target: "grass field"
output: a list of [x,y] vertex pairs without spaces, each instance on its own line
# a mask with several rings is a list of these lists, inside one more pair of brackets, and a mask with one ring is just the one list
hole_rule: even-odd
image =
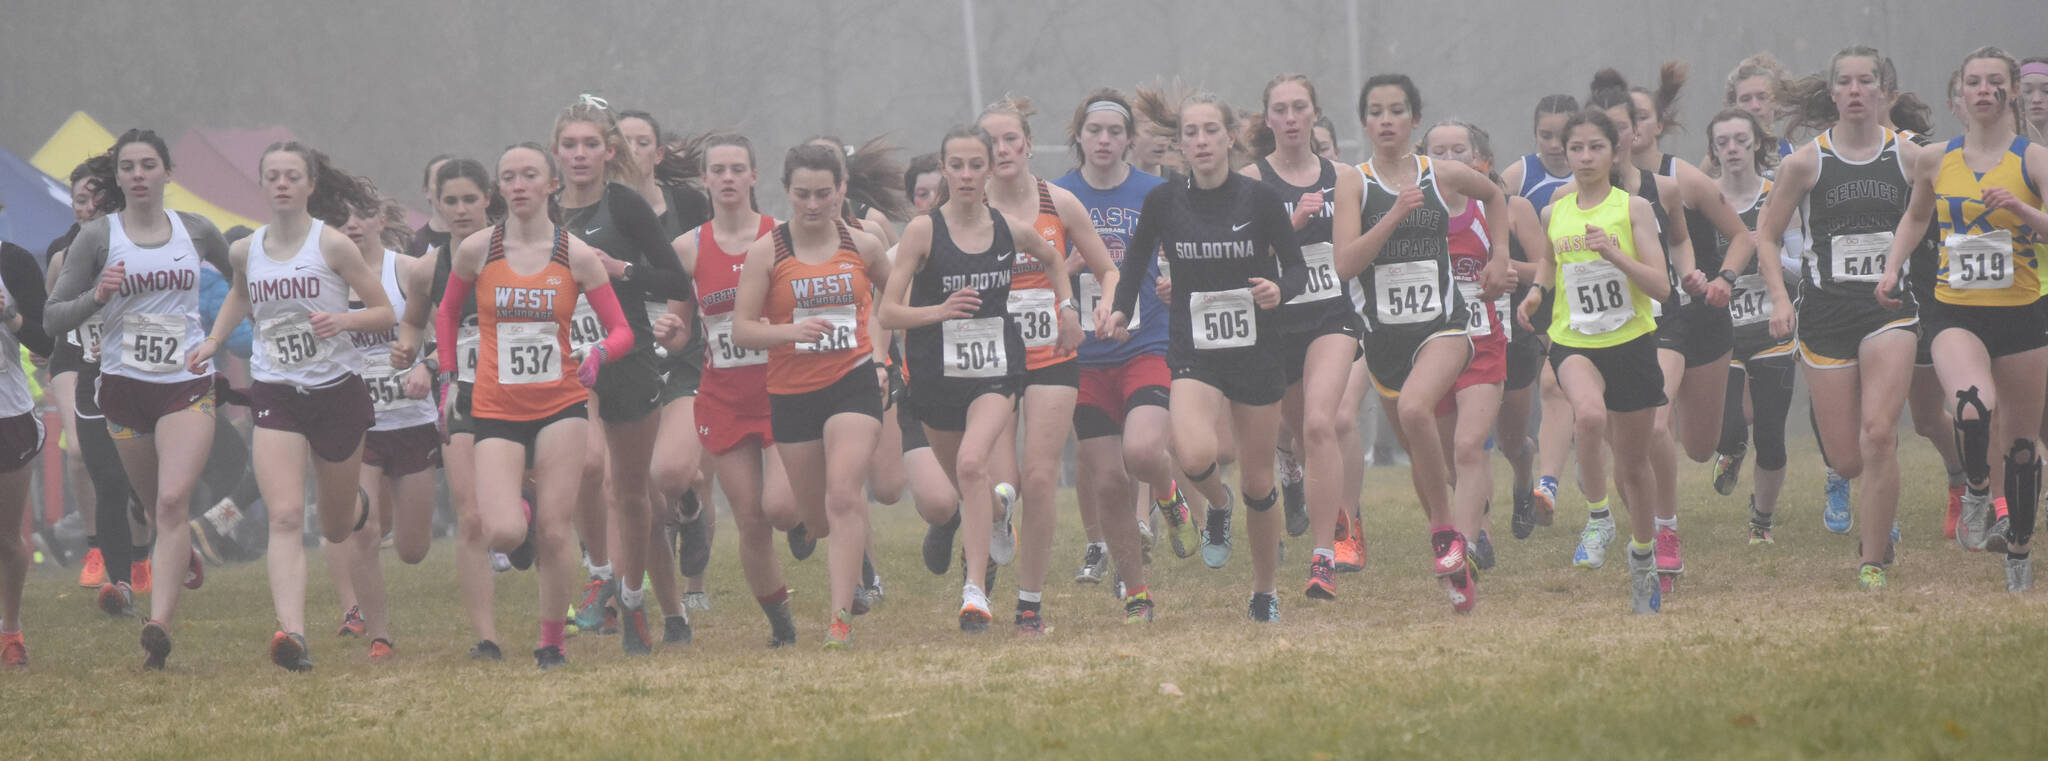
[[[211,570],[205,590],[187,595],[169,672],[141,673],[136,621],[108,621],[67,573],[36,573],[25,609],[33,668],[0,675],[0,745],[26,758],[1061,758],[1281,759],[2048,758],[2048,589],[2013,599],[1994,558],[1964,553],[1940,537],[1944,478],[1930,450],[1908,438],[1903,543],[1890,590],[1870,595],[1855,586],[1855,540],[1821,528],[1818,458],[1797,451],[1775,546],[1752,549],[1743,540],[1747,479],[1732,498],[1712,493],[1704,466],[1685,466],[1683,525],[1689,571],[1659,617],[1629,616],[1623,559],[1591,572],[1566,567],[1581,516],[1576,507],[1523,543],[1499,531],[1500,566],[1481,580],[1478,611],[1455,618],[1426,568],[1427,545],[1404,468],[1371,470],[1366,572],[1339,576],[1339,602],[1312,605],[1300,595],[1309,547],[1293,539],[1282,572],[1283,622],[1265,627],[1246,621],[1250,554],[1243,548],[1221,572],[1161,550],[1154,566],[1158,621],[1127,629],[1107,591],[1069,581],[1081,549],[1078,522],[1067,507],[1046,599],[1050,636],[1020,641],[999,628],[978,638],[957,632],[958,575],[931,577],[917,558],[922,526],[906,505],[876,510],[887,604],[858,622],[854,651],[823,652],[823,555],[790,565],[802,646],[765,651],[766,625],[742,584],[729,536],[715,547],[712,611],[695,616],[696,644],[630,661],[613,636],[571,639],[569,668],[543,674],[532,667],[533,575],[497,577],[504,663],[470,663],[445,543],[420,567],[401,567],[389,556],[400,658],[393,664],[368,664],[361,641],[335,639],[333,591],[314,560],[310,634],[317,672],[284,674],[263,655],[273,623],[261,564]],[[1016,576],[1005,568],[994,594],[999,622],[1007,621]]]

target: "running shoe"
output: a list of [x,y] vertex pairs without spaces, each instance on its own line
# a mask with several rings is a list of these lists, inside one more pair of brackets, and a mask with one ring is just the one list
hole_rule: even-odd
[[1949,497],[1944,524],[1945,537],[1952,540],[1957,538],[1957,527],[1962,505],[1962,498],[1965,491],[1964,487],[1960,485],[1951,485],[1949,489]]
[[664,617],[664,635],[662,640],[664,645],[688,645],[694,640],[691,625],[686,615]]
[[468,652],[469,659],[475,660],[503,661],[502,651],[495,642],[488,640],[479,640]]
[[786,539],[793,558],[798,561],[804,561],[813,554],[818,542],[810,536],[804,524],[800,523],[787,532]]
[[944,575],[950,568],[954,539],[961,522],[960,512],[956,509],[955,514],[947,521],[941,524],[928,526],[922,544],[922,553],[927,569],[935,575]]
[[1262,593],[1254,593],[1251,597],[1248,607],[1248,612],[1252,621],[1263,623],[1277,623],[1280,619],[1280,611],[1276,594]]
[[395,658],[395,648],[392,642],[383,638],[376,638],[371,641],[368,654],[369,660],[373,662],[387,662]]
[[[1155,535],[1147,521],[1137,521],[1137,527],[1141,544],[1141,564],[1150,565],[1152,561],[1152,551],[1156,541]],[[1155,507],[1155,515],[1157,511]]]
[[0,633],[0,665],[10,668],[26,668],[29,664],[29,655],[26,647],[23,633],[18,631],[11,633]]
[[152,620],[145,623],[141,633],[140,641],[146,655],[143,667],[149,670],[161,670],[165,668],[167,659],[172,650],[172,639],[164,625],[160,622]]
[[507,561],[512,568],[522,571],[530,569],[535,562],[537,550],[537,523],[533,518],[531,505],[537,497],[530,492],[523,492],[523,506],[526,519],[525,535],[521,543],[506,555]]
[[567,665],[566,656],[559,646],[550,645],[534,650],[537,668],[544,671]]
[[1607,518],[1595,520],[1590,519],[1583,530],[1580,541],[1573,556],[1573,565],[1582,568],[1597,569],[1603,566],[1605,553],[1615,537],[1616,531],[1614,519],[1611,515]]
[[1749,530],[1749,542],[1751,546],[1774,544],[1774,540],[1771,533],[1772,527],[1772,515],[1758,512],[1756,505],[1755,496],[1751,495],[1749,511],[1750,518],[1748,526]]
[[1172,488],[1171,498],[1163,502],[1155,501],[1155,505],[1163,517],[1172,549],[1177,558],[1185,559],[1193,555],[1194,551],[1189,548],[1191,516],[1190,511],[1176,484]]
[[304,672],[312,670],[313,666],[304,638],[301,634],[278,631],[274,634],[268,649],[270,661],[290,672]]
[[1656,530],[1653,542],[1657,569],[1660,574],[1672,575],[1681,574],[1685,568],[1682,558],[1682,542],[1674,527],[1660,527]]
[[1334,547],[1334,570],[1341,573],[1353,573],[1362,571],[1366,556],[1364,540],[1357,521],[1350,518],[1348,513],[1340,511],[1338,533]]
[[605,621],[609,603],[618,597],[619,583],[616,578],[602,579],[591,577],[583,587],[581,600],[576,606],[572,621],[581,629],[589,631],[600,631]]
[[1557,494],[1559,486],[1557,479],[1551,476],[1540,476],[1536,488],[1531,492],[1534,524],[1538,526],[1549,526],[1553,524]]
[[[828,630],[823,645],[826,649],[841,650],[851,647],[853,633],[851,623],[851,615],[845,609],[834,613],[828,625]],[[791,642],[795,641],[792,636]]]
[[2007,535],[2010,525],[2010,519],[2006,507],[2005,501],[2003,497],[1993,500],[1993,519],[1983,538],[1984,550],[1988,552],[2001,553],[2008,549]]
[[709,611],[711,607],[707,593],[703,592],[687,592],[683,597],[683,605],[685,610],[704,611]]
[[1131,624],[1146,623],[1153,621],[1154,615],[1154,602],[1150,599],[1148,590],[1124,597],[1124,614],[1123,623],[1127,625]]
[[1213,569],[1220,569],[1226,565],[1232,551],[1231,528],[1232,511],[1229,488],[1225,485],[1226,499],[1221,507],[1212,506],[1207,511],[1207,515],[1202,531],[1203,541],[1201,551],[1205,564]]
[[1286,450],[1279,450],[1278,464],[1280,485],[1283,498],[1285,528],[1290,537],[1299,537],[1308,530],[1310,521],[1305,502],[1305,492],[1302,468],[1292,453]]
[[1466,568],[1469,550],[1468,544],[1463,535],[1453,530],[1441,530],[1432,533],[1431,541],[1434,557],[1432,565],[1432,574],[1438,577],[1444,577],[1461,572]]
[[107,577],[103,555],[98,547],[88,549],[78,580],[79,587],[97,589],[107,582]]
[[1867,591],[1876,591],[1884,589],[1887,585],[1886,573],[1882,565],[1866,563],[1860,566],[1858,574],[1858,582],[1861,588]]
[[622,652],[627,655],[648,655],[652,653],[651,633],[646,619],[644,598],[642,605],[636,608],[627,607],[621,617]]
[[1441,578],[1452,605],[1453,612],[1460,614],[1469,613],[1476,605],[1476,574],[1469,564],[1458,572]]
[[[764,609],[764,613],[767,617],[771,626],[771,639],[768,644],[770,649],[794,645],[797,640],[797,634],[789,601],[785,599]],[[850,637],[850,627],[848,633]]]
[[1313,555],[1305,595],[1309,599],[1332,600],[1336,599],[1333,564],[1330,558],[1320,555]]
[[1981,494],[1966,491],[1960,499],[1959,516],[1956,526],[1956,539],[1963,548],[1970,551],[1983,551],[1987,538],[1987,529],[1991,521],[1992,500],[1988,492]]
[[[867,587],[867,593],[871,607],[880,607],[886,598],[882,578],[879,574],[875,574]],[[708,611],[708,601],[705,607]]]
[[982,589],[972,584],[963,585],[961,607],[959,613],[959,624],[962,631],[973,634],[986,632],[992,620],[992,616],[987,598]]
[[2005,566],[2008,592],[2015,594],[2023,593],[2031,589],[2033,582],[2033,572],[2031,564],[2031,556],[2017,557],[2008,554],[2005,560]]
[[872,607],[868,596],[868,588],[863,584],[857,583],[854,589],[850,608],[850,612],[855,616],[863,616],[869,613]]
[[204,571],[202,558],[195,548],[189,551],[187,572],[182,582],[184,587],[189,590],[199,590],[204,584]]
[[1492,569],[1496,563],[1496,555],[1488,533],[1485,529],[1480,529],[1470,548],[1470,556],[1477,569],[1482,571]]
[[678,550],[678,574],[685,578],[695,577],[703,574],[709,559],[710,541],[707,529],[712,511],[709,506],[699,506],[694,518],[683,521],[675,527]]
[[1085,549],[1083,561],[1074,578],[1075,583],[1099,584],[1108,573],[1109,560],[1106,551],[1102,545],[1091,543]]
[[1532,535],[1534,526],[1533,506],[1534,498],[1530,489],[1517,489],[1513,491],[1511,527],[1513,537],[1518,540],[1525,540]]
[[148,594],[153,589],[151,567],[151,562],[149,558],[145,557],[131,563],[131,589],[137,594]]
[[191,548],[198,553],[205,562],[215,565],[225,565],[225,558],[214,545],[210,525],[201,519],[192,519],[188,524],[191,540]]
[[1017,490],[1009,483],[997,483],[994,488],[996,514],[992,521],[992,530],[989,549],[989,557],[998,565],[1007,566],[1014,560],[1016,549],[1016,539],[1012,518],[1012,509],[1017,498]]
[[1026,610],[1017,612],[1014,621],[1015,631],[1018,636],[1044,636],[1047,630],[1043,619],[1039,611]]
[[1824,523],[1828,531],[1839,534],[1850,532],[1852,524],[1852,514],[1850,510],[1850,485],[1847,479],[1843,479],[1830,468],[1827,472],[1827,479],[1825,488],[1826,504],[1823,515]]
[[1717,454],[1713,466],[1713,486],[1716,492],[1723,496],[1729,496],[1738,482],[1742,466],[1746,457],[1746,446],[1731,454]]
[[1637,614],[1648,614],[1660,612],[1662,595],[1657,573],[1655,556],[1651,554],[1639,554],[1631,550],[1627,552],[1630,577],[1632,611]]
[[492,569],[496,573],[505,573],[513,570],[513,567],[508,556],[504,553],[493,551],[490,554],[490,561]]
[[336,635],[342,637],[355,637],[364,635],[366,631],[366,626],[358,606],[352,606],[345,611],[342,623]]
[[98,607],[110,616],[123,618],[135,616],[134,594],[129,584],[124,581],[110,584],[103,584],[99,589],[97,600]]

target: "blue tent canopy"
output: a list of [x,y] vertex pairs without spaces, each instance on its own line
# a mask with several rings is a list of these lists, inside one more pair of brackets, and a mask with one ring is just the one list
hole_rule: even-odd
[[0,238],[29,250],[40,258],[50,243],[69,229],[74,220],[70,206],[68,184],[50,177],[13,153],[0,148],[0,205]]

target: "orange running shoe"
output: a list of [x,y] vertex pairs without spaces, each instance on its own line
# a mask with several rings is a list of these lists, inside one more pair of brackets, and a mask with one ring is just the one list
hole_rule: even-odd
[[824,644],[825,649],[832,649],[836,650],[849,648],[852,643],[852,628],[851,624],[852,616],[848,610],[839,610],[831,618]]
[[96,589],[106,583],[107,578],[103,555],[99,548],[90,548],[84,558],[84,563],[79,576],[78,583],[81,587]]
[[1365,560],[1365,544],[1361,532],[1356,530],[1356,523],[1351,520],[1347,514],[1340,512],[1340,521],[1337,540],[1334,546],[1334,571],[1349,573],[1362,571]]
[[131,577],[130,588],[136,594],[148,594],[152,588],[152,580],[151,563],[148,557],[131,563]]
[[373,662],[387,662],[395,657],[395,650],[393,645],[389,640],[378,638],[371,641],[368,657]]
[[22,632],[12,633],[0,633],[0,664],[10,668],[26,668],[29,662],[28,653]]
[[290,672],[303,672],[312,670],[313,666],[303,637],[298,634],[279,631],[274,634],[269,646],[269,658],[274,663]]

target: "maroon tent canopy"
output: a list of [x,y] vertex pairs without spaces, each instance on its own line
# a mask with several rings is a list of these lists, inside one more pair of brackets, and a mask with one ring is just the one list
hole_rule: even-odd
[[[290,130],[280,125],[255,128],[194,128],[181,137],[172,148],[177,164],[176,174],[180,182],[201,196],[228,210],[256,219],[267,219],[269,214],[268,200],[260,187],[259,161],[263,150],[274,143],[298,139]],[[407,225],[415,230],[426,222],[426,214],[407,208]]]

